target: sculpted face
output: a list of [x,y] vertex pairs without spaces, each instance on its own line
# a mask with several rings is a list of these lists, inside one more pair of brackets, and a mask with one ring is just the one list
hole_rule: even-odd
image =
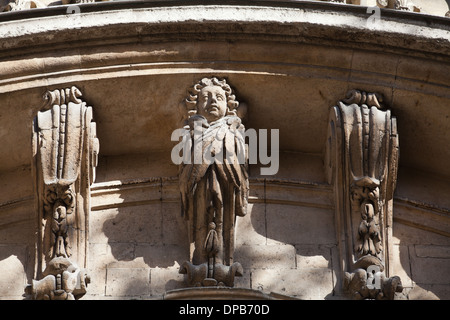
[[217,86],[207,86],[202,88],[198,96],[197,107],[197,114],[204,116],[207,120],[209,122],[215,121],[225,116],[227,111],[227,101],[225,91],[221,87]]

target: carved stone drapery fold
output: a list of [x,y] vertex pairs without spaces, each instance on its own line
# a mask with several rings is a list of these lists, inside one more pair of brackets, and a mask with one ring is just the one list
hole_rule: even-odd
[[188,223],[191,248],[190,259],[181,265],[180,272],[187,275],[188,286],[224,286],[233,287],[235,276],[241,276],[243,271],[240,263],[233,261],[236,217],[245,215],[247,210],[248,188],[247,157],[241,120],[237,115],[238,104],[227,81],[214,78],[204,78],[192,87],[190,95],[185,101],[188,115],[187,124],[184,128],[182,141],[184,153],[184,161],[180,164],[179,179],[183,214]]
[[96,136],[96,124],[93,120],[93,110],[81,98],[81,91],[73,86],[62,90],[47,91],[44,96],[45,104],[34,119],[33,128],[33,166],[35,174],[38,205],[38,231],[35,280],[25,290],[34,299],[76,299],[85,294],[89,277],[86,272],[87,260],[89,211],[90,213],[90,186],[95,179],[95,171],[99,149],[99,142]]
[[336,228],[339,247],[343,286],[355,298],[393,299],[395,292],[402,289],[399,277],[388,278],[392,268],[389,264],[389,255],[392,251],[392,219],[393,195],[396,183],[399,154],[399,146],[396,122],[396,118],[392,116],[390,110],[384,110],[382,95],[352,90],[343,101],[339,101],[330,111],[325,164],[329,183],[334,184],[336,212]]

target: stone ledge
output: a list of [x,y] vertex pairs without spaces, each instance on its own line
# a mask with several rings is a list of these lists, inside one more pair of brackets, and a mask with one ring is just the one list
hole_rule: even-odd
[[[61,3],[50,1],[42,1],[53,5],[32,10],[23,9],[6,12],[9,16],[3,16],[1,20],[9,20],[61,14],[65,14],[68,6],[82,6],[88,12],[112,9],[118,10],[132,7],[135,8],[150,8],[162,6],[166,7],[188,5],[210,5],[211,3],[229,5],[253,6],[278,7],[298,7],[307,9],[314,8],[322,10],[332,9],[339,12],[346,11],[357,13],[366,12],[368,8],[364,5],[357,5],[336,3],[326,0],[304,0],[300,1],[290,0],[271,0],[267,1],[255,0],[246,0],[242,1],[230,0],[212,1],[204,0],[193,0],[189,1],[177,0],[136,0],[114,1],[104,1],[94,2],[94,0],[89,3],[81,3],[64,5]],[[401,10],[392,10],[387,7],[386,9],[382,8],[381,10],[386,11],[388,15],[394,15],[398,14],[409,15],[414,15],[416,12]],[[429,16],[425,11],[421,16]]]
[[[360,48],[361,44],[370,45],[372,49],[384,47],[403,48],[409,51],[437,52],[444,53],[450,42],[450,19],[446,18],[387,9],[381,9],[382,20],[375,26],[367,26],[368,15],[365,7],[348,5],[344,6],[314,1],[246,1],[240,2],[223,0],[219,2],[191,1],[187,2],[175,1],[126,1],[93,3],[80,5],[81,15],[67,15],[68,6],[61,6],[0,14],[0,37],[9,40],[2,43],[2,49],[24,48],[31,49],[30,46],[41,46],[45,43],[47,50],[51,43],[58,44],[77,41],[82,48],[87,44],[84,40],[100,40],[104,43],[109,37],[117,43],[118,39],[125,41],[134,36],[147,41],[151,39],[158,41],[174,37],[179,40],[183,38],[191,40],[209,38],[213,33],[215,39],[230,39],[276,39],[287,41],[321,41],[337,44],[344,41],[346,46],[354,46]],[[199,24],[209,26],[199,28]],[[430,45],[429,41],[436,42]]]
[[211,300],[271,300],[283,298],[292,299],[292,297],[274,294],[266,294],[260,291],[256,290],[241,288],[215,287],[202,287],[200,288],[195,288],[177,289],[166,292],[163,297],[164,300],[204,300],[202,299]]

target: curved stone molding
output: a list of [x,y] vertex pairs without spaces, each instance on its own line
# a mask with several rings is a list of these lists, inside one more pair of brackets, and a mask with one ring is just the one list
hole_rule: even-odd
[[390,110],[383,110],[382,95],[353,90],[348,93],[347,97],[330,110],[326,158],[326,164],[329,183],[334,184],[336,207],[336,226],[343,273],[344,288],[355,298],[393,299],[395,291],[402,292],[400,277],[386,278],[385,274],[389,274],[389,253],[392,249],[393,193],[396,185],[399,151],[399,144],[395,117],[391,116]]
[[39,211],[38,216],[37,272],[35,276],[38,280],[34,280],[25,291],[35,299],[66,300],[77,299],[86,293],[86,287],[90,280],[86,272],[88,240],[88,226],[90,207],[90,186],[95,179],[95,171],[99,149],[99,142],[96,136],[96,124],[93,120],[93,110],[81,98],[81,92],[76,86],[70,88],[48,91],[44,94],[45,104],[34,120],[33,129],[34,168]]
[[[9,0],[0,7],[0,12],[28,10],[36,8],[42,8],[70,4],[81,4],[99,2],[108,1],[110,0],[71,0],[51,1],[45,0],[41,1],[35,0]],[[316,0],[319,1],[341,4],[347,4],[367,6],[376,6],[382,8],[387,8],[406,11],[417,12],[423,12],[422,8],[415,5],[413,1],[409,0]],[[435,4],[426,4],[425,11],[429,10],[436,11]]]
[[273,294],[266,294],[260,291],[249,289],[242,288],[212,287],[206,287],[204,288],[190,288],[173,290],[166,292],[164,296],[164,300],[204,300],[252,300],[275,300],[278,298],[285,299],[289,299],[289,297],[285,297],[277,296]]

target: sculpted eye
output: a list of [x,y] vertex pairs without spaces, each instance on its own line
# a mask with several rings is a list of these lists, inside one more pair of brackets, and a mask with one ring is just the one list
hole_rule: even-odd
[[217,95],[217,100],[221,101],[225,99],[224,98],[222,95]]

